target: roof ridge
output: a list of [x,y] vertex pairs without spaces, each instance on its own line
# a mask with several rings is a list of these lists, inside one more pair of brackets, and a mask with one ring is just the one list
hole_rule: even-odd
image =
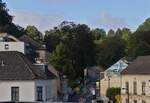
[[35,74],[36,75],[32,70],[28,63],[27,63],[22,55],[24,55],[20,53],[21,55],[16,54],[26,63],[24,63],[27,68],[28,66],[28,70],[34,75],[34,78],[36,77]]
[[120,73],[122,74],[150,74],[150,69],[149,71],[150,64],[149,66],[150,60],[150,55],[146,55],[148,56],[139,56],[135,59],[134,59],[132,63],[130,63],[130,65],[125,69]]

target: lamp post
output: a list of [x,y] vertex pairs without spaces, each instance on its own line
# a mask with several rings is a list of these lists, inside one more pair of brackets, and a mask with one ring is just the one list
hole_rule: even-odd
[[86,80],[88,72],[88,69],[86,67],[84,70],[84,86],[86,86]]
[[129,97],[130,99],[129,92],[129,87],[127,90],[128,99],[128,103],[129,103]]
[[111,76],[112,75],[108,74],[108,90],[110,87],[110,80]]

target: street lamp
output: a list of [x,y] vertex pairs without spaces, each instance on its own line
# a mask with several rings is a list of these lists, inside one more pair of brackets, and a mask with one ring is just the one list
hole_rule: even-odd
[[86,80],[88,73],[88,69],[86,67],[84,70],[84,86],[86,86]]
[[110,82],[111,74],[106,75],[108,76],[108,90],[110,87]]

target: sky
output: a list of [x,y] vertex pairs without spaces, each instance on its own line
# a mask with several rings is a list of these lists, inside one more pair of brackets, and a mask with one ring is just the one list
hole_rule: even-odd
[[14,16],[14,20],[13,21],[14,23],[19,25],[25,27],[28,25],[35,25],[39,30],[43,32],[46,30],[52,29],[53,27],[58,25],[63,21],[72,21],[76,23],[85,24],[89,25],[89,27],[94,28],[103,28],[106,30],[112,29],[116,30],[117,28],[121,28],[125,27],[129,28],[133,31],[149,17],[150,17],[150,8],[149,3],[150,5],[150,0],[3,0],[7,5],[8,10],[9,8],[9,13]]

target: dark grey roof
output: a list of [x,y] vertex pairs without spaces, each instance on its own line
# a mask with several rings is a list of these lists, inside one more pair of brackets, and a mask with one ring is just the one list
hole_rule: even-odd
[[19,37],[19,41],[20,40],[26,43],[26,44],[30,44],[31,45],[37,49],[46,49],[43,45],[33,40],[33,39],[26,35],[22,35],[24,36]]
[[25,55],[19,52],[15,51],[7,51],[3,52],[0,52],[0,80],[33,80],[40,79],[41,80],[45,79],[43,80],[51,79],[55,78],[55,74],[54,76],[50,71],[45,72],[41,70],[36,68],[36,66],[31,63],[25,56]]
[[150,56],[140,56],[134,60],[130,65],[129,63],[129,66],[120,73],[123,74],[150,74]]

